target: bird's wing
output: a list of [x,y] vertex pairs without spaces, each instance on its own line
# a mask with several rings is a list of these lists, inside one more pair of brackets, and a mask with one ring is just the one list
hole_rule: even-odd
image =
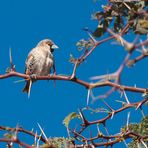
[[34,55],[31,53],[30,53],[27,58],[26,61],[25,74],[30,75],[34,73],[34,66],[36,61]]

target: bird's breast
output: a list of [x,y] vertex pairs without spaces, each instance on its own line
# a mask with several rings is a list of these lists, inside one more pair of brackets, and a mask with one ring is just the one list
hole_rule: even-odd
[[53,66],[53,57],[50,55],[49,55],[44,58],[44,62],[42,66],[42,69],[40,75],[44,75],[44,76],[49,74],[51,70],[51,69]]

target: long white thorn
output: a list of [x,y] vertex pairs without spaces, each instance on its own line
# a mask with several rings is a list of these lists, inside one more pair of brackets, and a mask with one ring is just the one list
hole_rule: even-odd
[[127,129],[129,128],[129,124],[130,112],[128,112],[127,119],[127,125],[126,123]]
[[50,143],[44,131],[40,125],[41,124],[37,123],[39,128],[40,128],[41,132],[45,138],[49,145],[50,145]]
[[127,104],[131,104],[130,103],[126,94],[124,90],[123,89],[123,93],[125,97],[125,99],[127,103]]
[[89,103],[89,102],[91,89],[88,89],[87,98],[87,107]]

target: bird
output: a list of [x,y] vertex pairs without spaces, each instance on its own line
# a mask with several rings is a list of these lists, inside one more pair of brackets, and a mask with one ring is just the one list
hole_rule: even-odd
[[37,76],[46,76],[50,74],[52,67],[54,71],[54,73],[56,72],[55,68],[55,64],[53,55],[54,49],[57,49],[58,47],[52,40],[48,39],[44,39],[40,41],[29,53],[25,63],[25,74],[30,76],[30,77],[27,81],[26,79],[26,84],[23,90],[22,91],[27,93],[29,98],[30,94],[30,92],[32,84],[32,83],[36,81],[35,78]]

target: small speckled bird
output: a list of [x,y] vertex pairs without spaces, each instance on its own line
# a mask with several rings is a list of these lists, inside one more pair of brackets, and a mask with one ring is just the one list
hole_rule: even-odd
[[[29,53],[25,63],[26,64],[25,73],[26,75],[35,76],[47,76],[50,72],[52,67],[53,68],[55,73],[55,68],[53,54],[54,49],[58,48],[58,46],[54,44],[54,42],[49,39],[45,39],[41,41],[40,41],[35,48],[32,49]],[[32,83],[34,81],[36,81],[31,79],[27,80],[26,84],[23,90],[23,92],[27,92],[28,93],[28,97],[30,96],[30,92]]]

